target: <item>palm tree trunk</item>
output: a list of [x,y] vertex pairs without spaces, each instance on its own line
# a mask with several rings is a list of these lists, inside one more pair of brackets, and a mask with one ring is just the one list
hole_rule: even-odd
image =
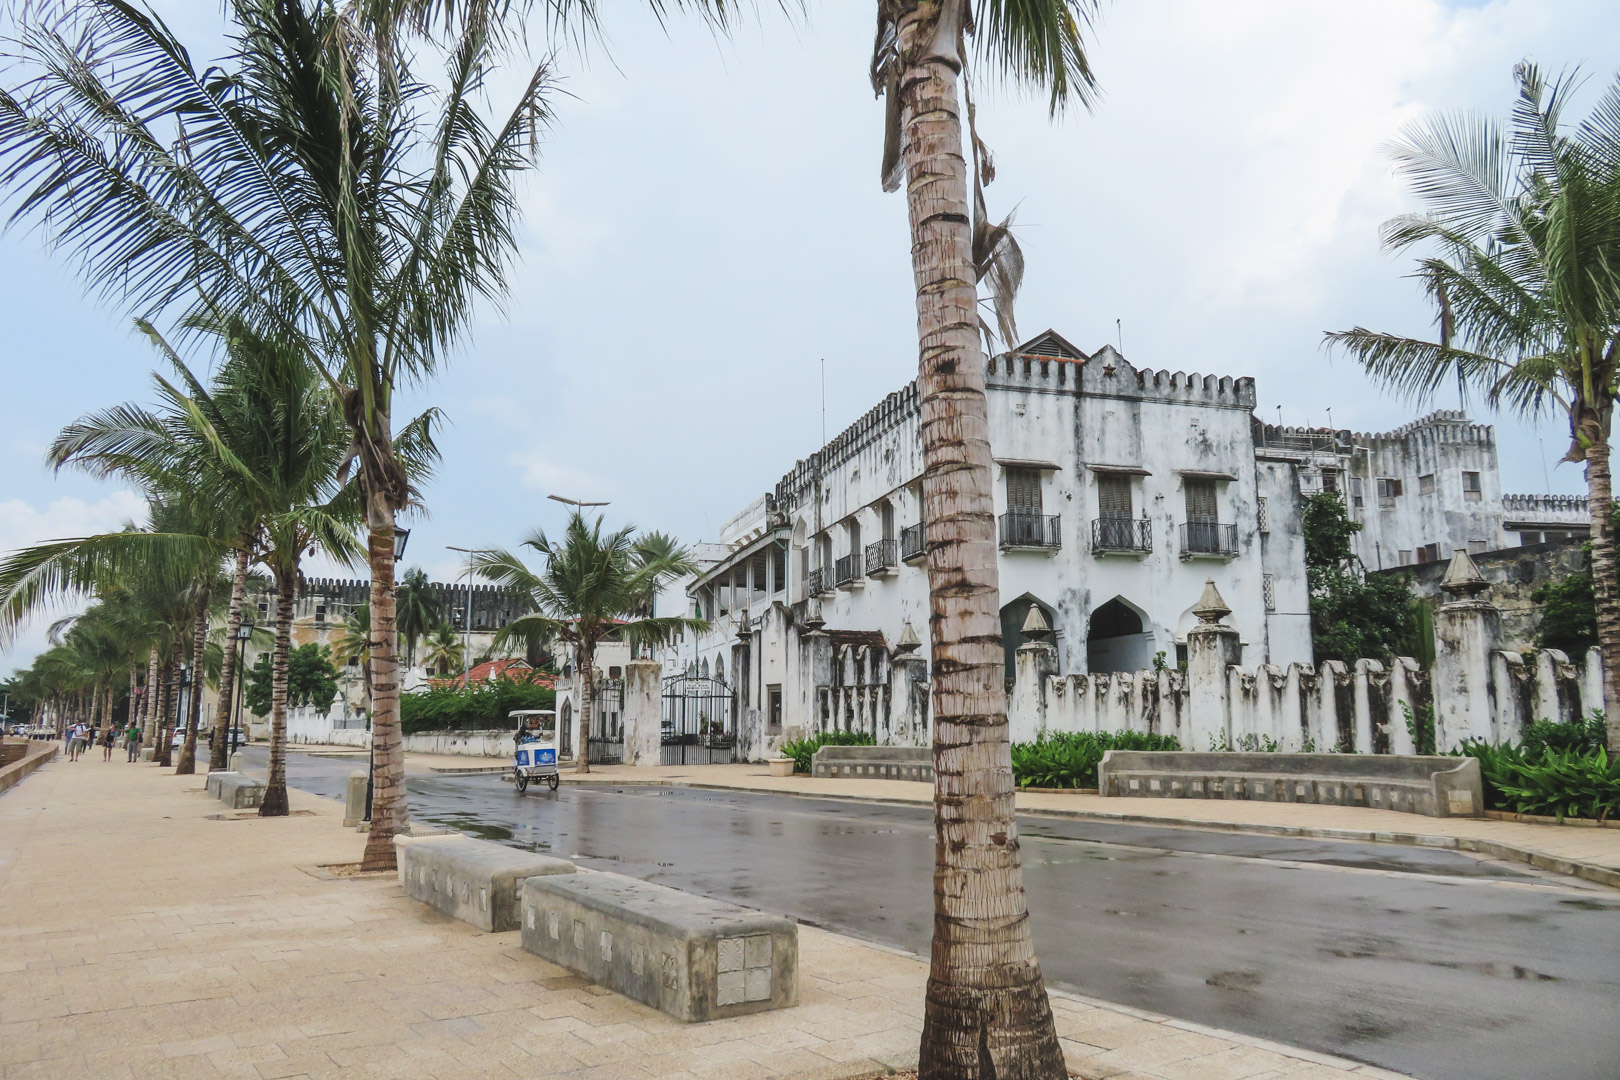
[[1596,440],[1588,447],[1586,454],[1592,558],[1592,570],[1598,638],[1603,668],[1603,703],[1607,727],[1607,741],[1610,752],[1620,752],[1620,586],[1616,579],[1616,561],[1612,515],[1612,479],[1610,467],[1610,446],[1606,440]]
[[157,741],[154,748],[154,763],[163,767],[170,767],[172,763],[172,711],[177,702],[179,691],[179,659],[170,660],[166,655],[163,672],[164,688],[162,700],[162,710],[158,719]]
[[209,621],[208,612],[213,578],[211,574],[200,583],[192,646],[192,692],[188,699],[186,723],[186,734],[176,772],[177,776],[195,774],[196,746],[205,676],[207,634]]
[[576,764],[575,773],[587,773],[591,770],[588,758],[588,740],[590,728],[590,716],[594,695],[593,669],[594,665],[594,647],[583,643],[576,648],[576,667],[580,679],[579,713],[577,723]]
[[899,82],[917,310],[933,670],[936,863],[934,882],[934,931],[919,1063],[921,1080],[1061,1080],[1067,1073],[1031,936],[1021,869],[1005,706],[989,434],[970,232],[971,217],[958,97],[961,3],[950,0],[922,0],[898,21],[900,54],[910,61]]
[[287,725],[286,720],[291,629],[293,615],[295,582],[291,573],[278,572],[276,576],[277,610],[272,676],[271,736],[266,788],[259,814],[264,817],[289,815],[289,806],[286,782]]
[[400,725],[397,663],[398,647],[394,577],[394,529],[392,508],[382,512],[374,507],[370,512],[373,519],[367,542],[371,573],[370,610],[371,740],[373,777],[372,818],[362,859],[363,870],[390,870],[396,867],[394,836],[406,830],[408,808],[405,801],[402,736]]
[[209,772],[222,770],[228,767],[229,732],[232,722],[238,647],[237,636],[243,621],[243,610],[249,558],[246,548],[240,547],[236,550],[232,582],[232,589],[227,618],[213,737],[210,744]]

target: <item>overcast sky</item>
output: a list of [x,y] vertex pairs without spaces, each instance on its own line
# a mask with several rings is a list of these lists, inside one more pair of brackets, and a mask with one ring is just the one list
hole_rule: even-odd
[[[821,442],[821,361],[825,359],[826,431],[834,435],[916,371],[915,323],[904,198],[880,191],[881,108],[866,83],[873,16],[870,0],[813,0],[807,20],[765,13],[726,41],[678,20],[665,32],[626,0],[609,24],[611,55],[561,56],[557,120],[527,193],[523,250],[507,312],[489,311],[434,384],[410,392],[408,406],[437,403],[449,414],[442,469],[426,491],[431,518],[415,521],[406,562],[448,580],[458,557],[443,546],[513,545],[531,527],[560,525],[562,510],[546,493],[612,501],[607,517],[703,540]],[[1371,430],[1395,428],[1419,411],[1370,387],[1353,366],[1320,351],[1322,331],[1355,325],[1432,335],[1432,321],[1404,260],[1379,250],[1377,223],[1414,206],[1379,149],[1412,119],[1442,108],[1506,114],[1513,100],[1512,64],[1527,56],[1554,70],[1578,64],[1590,78],[1571,115],[1580,116],[1620,63],[1620,6],[1609,0],[1505,0],[1493,3],[1122,0],[1107,5],[1090,47],[1105,95],[1096,110],[1049,121],[1043,103],[987,89],[979,125],[999,164],[991,210],[1017,209],[1029,269],[1017,316],[1024,337],[1051,326],[1087,351],[1112,342],[1137,366],[1255,377],[1263,418]],[[121,317],[84,298],[69,269],[26,233],[0,237],[0,314],[8,340],[0,446],[0,549],[115,527],[142,509],[133,493],[40,465],[52,434],[85,411],[148,395],[152,354]],[[1563,424],[1483,416],[1496,424],[1506,491],[1583,491],[1580,469],[1557,461],[1568,445]],[[159,6],[200,58],[218,52],[218,5],[170,0]],[[43,644],[42,620],[0,656],[0,670],[26,663]]]

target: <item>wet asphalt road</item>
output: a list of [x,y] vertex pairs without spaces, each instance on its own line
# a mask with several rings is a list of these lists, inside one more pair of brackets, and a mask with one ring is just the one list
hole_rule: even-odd
[[[1019,819],[1035,941],[1049,983],[1076,992],[1440,1080],[1615,1080],[1620,1070],[1620,898],[1611,890],[1564,885],[1457,853],[1416,848],[1074,821],[1025,815]],[[931,928],[932,823],[928,808],[688,789],[565,785],[557,794],[533,787],[523,797],[493,776],[410,779],[412,817],[784,915],[926,956]],[[292,754],[288,763],[293,785],[340,798],[345,777],[364,761]],[[248,761],[262,767],[263,750],[251,750]]]

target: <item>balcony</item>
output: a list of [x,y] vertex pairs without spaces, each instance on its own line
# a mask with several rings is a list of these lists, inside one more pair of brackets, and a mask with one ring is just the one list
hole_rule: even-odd
[[893,574],[897,568],[897,542],[892,539],[883,539],[867,545],[865,551],[866,572],[872,576],[888,576]]
[[902,528],[899,540],[900,556],[903,561],[910,562],[924,558],[926,554],[924,526],[920,523]]
[[1180,550],[1182,559],[1197,557],[1230,558],[1238,555],[1236,525],[1213,522],[1194,521],[1182,524],[1180,528]]
[[818,567],[809,571],[806,581],[806,597],[813,597],[831,591],[831,585],[825,568]]
[[1100,555],[1114,553],[1140,555],[1150,554],[1153,548],[1151,523],[1145,518],[1139,520],[1123,517],[1105,517],[1092,520],[1091,543],[1093,553]]
[[862,562],[860,553],[853,553],[836,559],[834,567],[834,584],[838,587],[853,587],[862,575]]
[[1060,515],[1043,515],[1020,512],[1010,512],[1000,517],[999,544],[1002,549],[1057,550],[1061,545],[1059,526]]

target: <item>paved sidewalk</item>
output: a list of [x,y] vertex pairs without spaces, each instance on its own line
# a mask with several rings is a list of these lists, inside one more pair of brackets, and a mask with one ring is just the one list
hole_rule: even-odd
[[[0,1077],[61,1079],[457,1078],[536,1077],[843,1080],[915,1065],[926,966],[921,960],[801,926],[801,1006],[746,1018],[688,1026],[589,984],[519,949],[517,933],[483,934],[406,899],[391,876],[325,879],[298,868],[357,860],[362,838],[339,827],[341,806],[293,790],[293,817],[234,819],[201,792],[201,777],[176,777],[163,768],[90,760],[48,764],[0,800]],[[1098,1003],[1054,995],[1059,1028],[1072,1068],[1086,1077],[1128,1080],[1369,1080],[1394,1074]]]

